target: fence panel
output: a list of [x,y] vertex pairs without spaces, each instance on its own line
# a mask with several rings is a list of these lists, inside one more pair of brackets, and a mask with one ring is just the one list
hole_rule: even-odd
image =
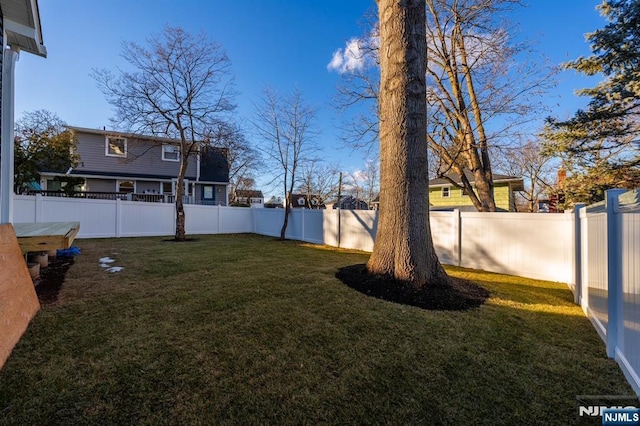
[[[241,207],[228,207],[220,206],[215,208],[220,208],[220,224],[219,233],[249,233],[254,232],[253,217],[253,211],[258,209],[245,208]],[[214,207],[203,207],[201,208],[209,208],[214,209]]]
[[640,332],[640,266],[637,262],[640,258],[640,211],[622,214],[622,289],[623,293],[622,304],[622,327],[619,345],[619,351],[627,368],[634,377],[636,386],[640,386]]
[[76,221],[81,223],[78,238],[91,238],[112,237],[116,236],[116,202],[111,200],[91,200],[36,196],[16,196],[13,203],[18,205],[19,211],[14,210],[14,219],[16,223],[23,222],[65,222]]
[[[116,200],[118,201],[108,201],[112,204],[119,205],[118,231],[117,236],[125,237],[148,236],[169,236],[174,234],[175,230],[175,206],[171,204],[128,201]],[[190,220],[188,215],[186,221]]]
[[441,263],[452,265],[458,265],[459,261],[459,255],[458,251],[459,245],[459,238],[460,214],[458,210],[451,212],[431,212],[429,217],[432,238],[436,252]]
[[340,210],[340,247],[367,251],[371,252],[373,249],[377,228],[377,220],[378,216],[377,211],[365,210]]
[[287,226],[286,233],[286,238],[296,240],[303,240],[303,233],[304,209],[295,208],[297,209],[291,209]]
[[280,231],[283,223],[284,215],[284,209],[274,208],[259,208],[254,210],[255,223],[254,232],[261,235],[273,236],[274,237],[280,236]]
[[14,198],[14,221],[17,223],[32,223],[37,221],[36,217],[35,200],[35,196],[20,196],[16,195]]
[[607,217],[606,213],[587,213],[581,217],[587,237],[583,239],[583,245],[584,247],[583,256],[586,273],[583,278],[587,292],[587,313],[593,320],[600,335],[604,338],[606,334],[608,319],[608,291],[607,268]]
[[184,205],[186,218],[185,231],[188,234],[215,234],[219,233],[219,220],[220,212],[219,208],[213,208],[209,206],[195,205]]
[[572,258],[573,246],[572,215],[548,215],[536,213],[474,213],[462,212],[461,217],[461,266],[466,267],[533,278],[570,283],[573,279]]
[[324,227],[325,222],[324,217],[325,215],[330,216],[334,211],[324,210],[306,210],[304,212],[303,229],[302,229],[304,241],[316,244],[325,244],[325,235],[327,232]]

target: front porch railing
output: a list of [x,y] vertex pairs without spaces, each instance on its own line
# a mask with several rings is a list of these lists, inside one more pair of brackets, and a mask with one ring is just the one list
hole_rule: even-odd
[[[129,201],[134,201],[160,203],[175,203],[175,195],[168,194],[146,193],[107,192],[81,191],[73,192],[37,190],[30,190],[25,195],[35,195],[39,194],[43,196],[52,197],[82,198],[89,199],[114,200],[119,199]],[[192,196],[183,196],[183,204],[200,205],[227,205],[223,202],[214,200],[198,200]]]

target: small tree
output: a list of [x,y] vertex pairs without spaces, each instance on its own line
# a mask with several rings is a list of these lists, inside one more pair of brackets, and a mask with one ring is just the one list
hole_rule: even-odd
[[380,32],[380,50],[386,54],[380,56],[381,65],[380,110],[380,158],[381,162],[380,211],[377,233],[373,252],[367,264],[369,274],[385,275],[412,283],[416,288],[439,282],[444,284],[448,279],[437,257],[430,232],[428,202],[428,185],[426,125],[426,84],[425,71],[427,65],[425,7],[424,0],[379,0]]
[[145,47],[132,42],[124,43],[122,57],[134,68],[131,72],[119,71],[117,76],[107,70],[94,70],[93,75],[114,110],[115,116],[113,120],[117,127],[124,127],[128,130],[147,135],[175,139],[180,144],[180,163],[176,189],[176,225],[175,240],[185,241],[184,179],[190,157],[195,155],[201,144],[209,140],[215,126],[227,120],[227,114],[235,109],[233,85],[229,58],[220,46],[204,34],[192,35],[179,28],[166,26],[164,31],[149,38]]
[[[214,125],[207,139],[209,144],[212,146],[225,149],[227,153],[227,159],[229,171],[230,195],[235,202],[235,194],[236,190],[254,189],[255,182],[254,175],[257,169],[262,166],[262,159],[259,152],[248,141],[243,130],[237,124],[229,122],[219,122]],[[251,185],[247,185],[250,181]]]
[[313,128],[316,111],[305,103],[301,92],[296,89],[288,96],[281,96],[272,89],[268,88],[264,92],[262,97],[255,107],[256,111],[254,125],[257,133],[264,143],[263,151],[267,157],[267,161],[280,170],[278,177],[285,195],[285,213],[280,235],[280,239],[285,239],[291,205],[291,195],[297,182],[299,167],[308,159],[308,155],[315,147],[313,140],[315,135]]
[[497,160],[497,165],[498,169],[509,175],[521,177],[525,180],[525,188],[517,196],[520,200],[524,201],[527,211],[532,212],[536,211],[536,207],[538,200],[544,196],[548,196],[554,188],[554,183],[555,175],[551,157],[545,154],[541,142],[537,140],[530,140],[516,147],[506,149],[503,156]]
[[66,128],[66,123],[55,114],[45,109],[26,113],[16,122],[15,135],[15,176],[14,191],[19,193],[27,189],[30,183],[38,183],[40,179],[40,173],[44,171],[62,174],[78,163],[78,156],[74,152],[76,141],[72,131]]
[[[321,208],[329,198],[335,197],[337,195],[339,175],[339,170],[338,166],[323,163],[318,160],[311,160],[303,164],[301,168],[299,183],[297,191],[305,195],[308,204],[313,208]],[[315,198],[317,202],[314,206],[313,199]]]
[[363,170],[359,170],[348,175],[346,184],[347,192],[350,192],[354,197],[365,200],[370,209],[373,202],[379,194],[380,181],[379,164],[380,164],[379,159],[370,159],[365,162],[365,166]]

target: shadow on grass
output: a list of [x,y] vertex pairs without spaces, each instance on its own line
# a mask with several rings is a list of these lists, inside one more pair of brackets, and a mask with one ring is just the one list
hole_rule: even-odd
[[428,310],[457,311],[462,311],[479,307],[487,300],[490,294],[487,290],[468,280],[449,276],[451,282],[447,284],[436,283],[417,288],[407,282],[396,280],[387,276],[369,274],[366,268],[366,264],[357,264],[340,268],[336,274],[337,278],[351,288],[369,296],[396,303],[413,306]]
[[74,258],[71,256],[59,256],[54,260],[50,261],[48,267],[41,270],[39,283],[35,287],[36,293],[41,304],[46,305],[51,304],[56,302],[63,283],[65,278],[66,273],[69,268],[74,262]]

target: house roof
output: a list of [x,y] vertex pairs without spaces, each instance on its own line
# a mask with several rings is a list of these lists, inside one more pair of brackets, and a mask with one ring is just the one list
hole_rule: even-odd
[[262,191],[254,190],[236,190],[235,192],[237,197],[256,198],[264,198]]
[[[493,183],[510,183],[515,184],[514,190],[523,190],[524,186],[523,179],[520,177],[506,175],[494,173],[493,176]],[[429,180],[429,187],[438,187],[447,186],[451,185],[451,181],[445,178],[437,178]],[[446,174],[455,182],[460,185],[462,185],[462,181],[458,175],[453,173]],[[463,171],[469,182],[473,184],[475,180],[475,178],[471,172],[467,170]]]
[[[290,195],[291,205],[293,208],[304,207],[311,208],[312,206],[317,207],[321,207],[325,205],[322,201],[320,196],[316,194],[309,194],[311,195],[297,193],[293,193]],[[304,202],[300,203],[300,199],[304,200]]]
[[116,136],[126,138],[130,138],[153,141],[171,143],[179,143],[180,141],[176,139],[162,137],[156,136],[152,136],[120,131],[103,129],[102,130],[98,129],[89,128],[74,126],[65,126],[69,129],[77,132],[93,134],[107,136]]
[[39,13],[38,0],[0,0],[0,6],[3,16],[3,28],[7,35],[7,44],[13,47],[17,47],[21,50],[43,57],[47,57],[47,51],[44,45]]
[[[200,157],[200,175],[199,182],[216,183],[229,183],[228,149],[208,145],[200,147],[199,151]],[[107,136],[111,136],[135,139],[143,141],[149,141],[153,143],[164,143],[179,144],[180,141],[175,139],[124,132],[103,129],[103,130],[73,126],[65,126],[69,129],[75,132]],[[71,172],[74,174],[90,174],[94,175],[99,174],[112,176],[115,172],[93,172],[82,170]],[[117,175],[131,175],[128,177],[146,177],[152,175],[139,175],[132,173],[124,173],[116,172]],[[191,180],[195,180],[196,176],[184,176]],[[168,175],[158,175],[159,178],[166,178]]]

